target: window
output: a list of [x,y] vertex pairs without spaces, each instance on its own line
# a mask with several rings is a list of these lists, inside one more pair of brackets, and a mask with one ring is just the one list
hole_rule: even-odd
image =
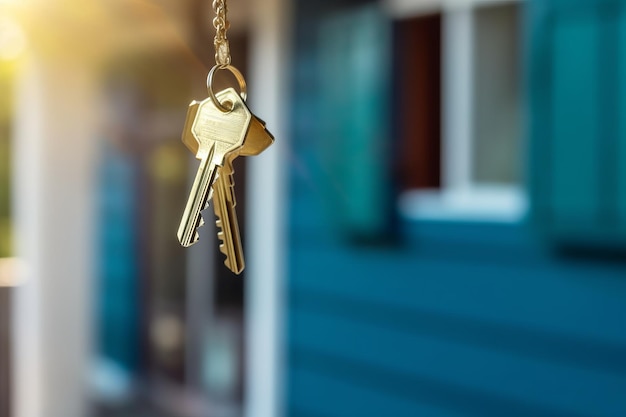
[[[407,2],[396,1],[392,11],[402,21],[397,25],[402,36],[396,40],[397,49],[411,56],[395,60],[396,73],[401,75],[403,94],[413,100],[408,114],[401,116],[400,129],[400,149],[410,150],[403,154],[401,165],[413,167],[402,170],[400,208],[404,216],[410,218],[517,221],[523,217],[526,207],[523,179],[523,164],[522,141],[523,133],[521,81],[521,6],[516,2],[492,2],[487,6],[468,0],[442,10],[441,16],[431,14],[405,19],[416,14]],[[422,128],[406,131],[407,123]],[[435,76],[437,68],[441,69],[441,81]],[[433,127],[434,122],[440,124],[441,130]],[[432,173],[438,168],[440,177]],[[442,61],[434,62],[439,55]]]

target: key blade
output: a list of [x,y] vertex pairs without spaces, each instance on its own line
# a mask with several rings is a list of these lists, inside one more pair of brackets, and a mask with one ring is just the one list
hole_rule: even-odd
[[220,250],[226,257],[224,264],[234,273],[238,275],[244,270],[245,264],[238,223],[235,208],[236,203],[234,198],[232,176],[232,170],[229,160],[221,170],[221,174],[214,184],[214,190],[213,201],[215,214],[217,218],[216,225],[218,229],[218,237],[221,241]]
[[216,169],[213,159],[213,150],[211,150],[208,155],[203,158],[195,178],[179,227],[177,235],[180,243],[183,247],[190,247],[198,241],[199,236],[196,231],[201,225],[203,221],[201,215],[201,211],[206,205],[211,196],[212,186],[215,181]]

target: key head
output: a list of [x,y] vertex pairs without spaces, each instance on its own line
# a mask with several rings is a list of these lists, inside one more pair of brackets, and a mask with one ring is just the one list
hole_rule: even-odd
[[240,156],[254,156],[258,155],[270,146],[275,140],[273,136],[266,128],[266,123],[262,120],[253,115],[244,143],[238,153]]
[[[248,130],[241,148],[239,149],[238,154],[242,156],[255,156],[259,154],[269,147],[274,141],[274,137],[266,128],[266,123],[262,120],[251,114],[251,119]],[[189,106],[185,127],[183,133],[182,140],[185,145],[194,155],[198,155],[200,143],[193,132],[193,125],[198,113],[199,108],[202,103],[194,100]]]
[[252,115],[239,95],[232,87],[220,92],[216,95],[220,103],[230,108],[230,112],[224,113],[209,98],[201,102],[191,102],[183,135],[183,143],[196,154],[196,158],[201,159],[206,158],[214,145],[214,154],[221,157],[238,149],[243,145]]
[[185,145],[194,155],[198,154],[199,147],[199,143],[192,131],[193,125],[197,115],[201,102],[193,100],[189,106],[183,131],[182,136],[182,141]]

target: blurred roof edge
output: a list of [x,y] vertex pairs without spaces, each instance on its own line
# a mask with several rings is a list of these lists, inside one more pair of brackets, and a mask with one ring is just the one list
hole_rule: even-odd
[[[78,0],[23,0],[18,2],[5,3],[2,7],[19,22],[27,36],[30,48],[36,53],[67,60],[77,59],[81,62],[97,64],[115,55],[131,53],[148,49],[179,49],[189,51],[193,35],[193,26],[192,17],[199,4],[196,0],[172,2],[166,2],[162,0],[109,0],[105,2]],[[229,16],[238,30],[247,28],[247,13],[245,5],[237,4],[235,10]],[[211,24],[211,4],[207,1],[207,27]],[[212,40],[207,38],[207,44],[212,48]]]

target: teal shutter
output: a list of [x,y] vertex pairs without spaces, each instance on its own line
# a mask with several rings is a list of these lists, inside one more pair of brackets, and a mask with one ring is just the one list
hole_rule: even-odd
[[529,179],[531,202],[531,218],[551,240],[561,243],[619,244],[626,241],[626,133],[623,125],[626,91],[623,83],[626,20],[624,16],[626,1],[593,0],[564,1],[556,0],[537,0],[529,2],[530,44],[529,52],[530,126],[530,156]]
[[351,238],[371,240],[384,236],[389,229],[392,209],[391,202],[390,168],[391,146],[389,111],[391,57],[391,24],[377,5],[368,5],[342,12],[336,12],[324,18],[319,30],[318,45],[320,63],[319,120],[320,177],[326,194],[326,201],[333,205],[328,208],[335,227],[343,235]]
[[620,226],[619,230],[621,235],[626,235],[626,13],[622,12],[619,16],[619,33],[618,37],[619,47],[618,73],[621,75],[618,81],[618,87],[617,89],[619,97],[618,106],[619,129],[618,136],[620,139],[618,145],[618,154],[621,162],[618,168],[618,178],[617,185],[619,190],[618,197],[618,209]]

